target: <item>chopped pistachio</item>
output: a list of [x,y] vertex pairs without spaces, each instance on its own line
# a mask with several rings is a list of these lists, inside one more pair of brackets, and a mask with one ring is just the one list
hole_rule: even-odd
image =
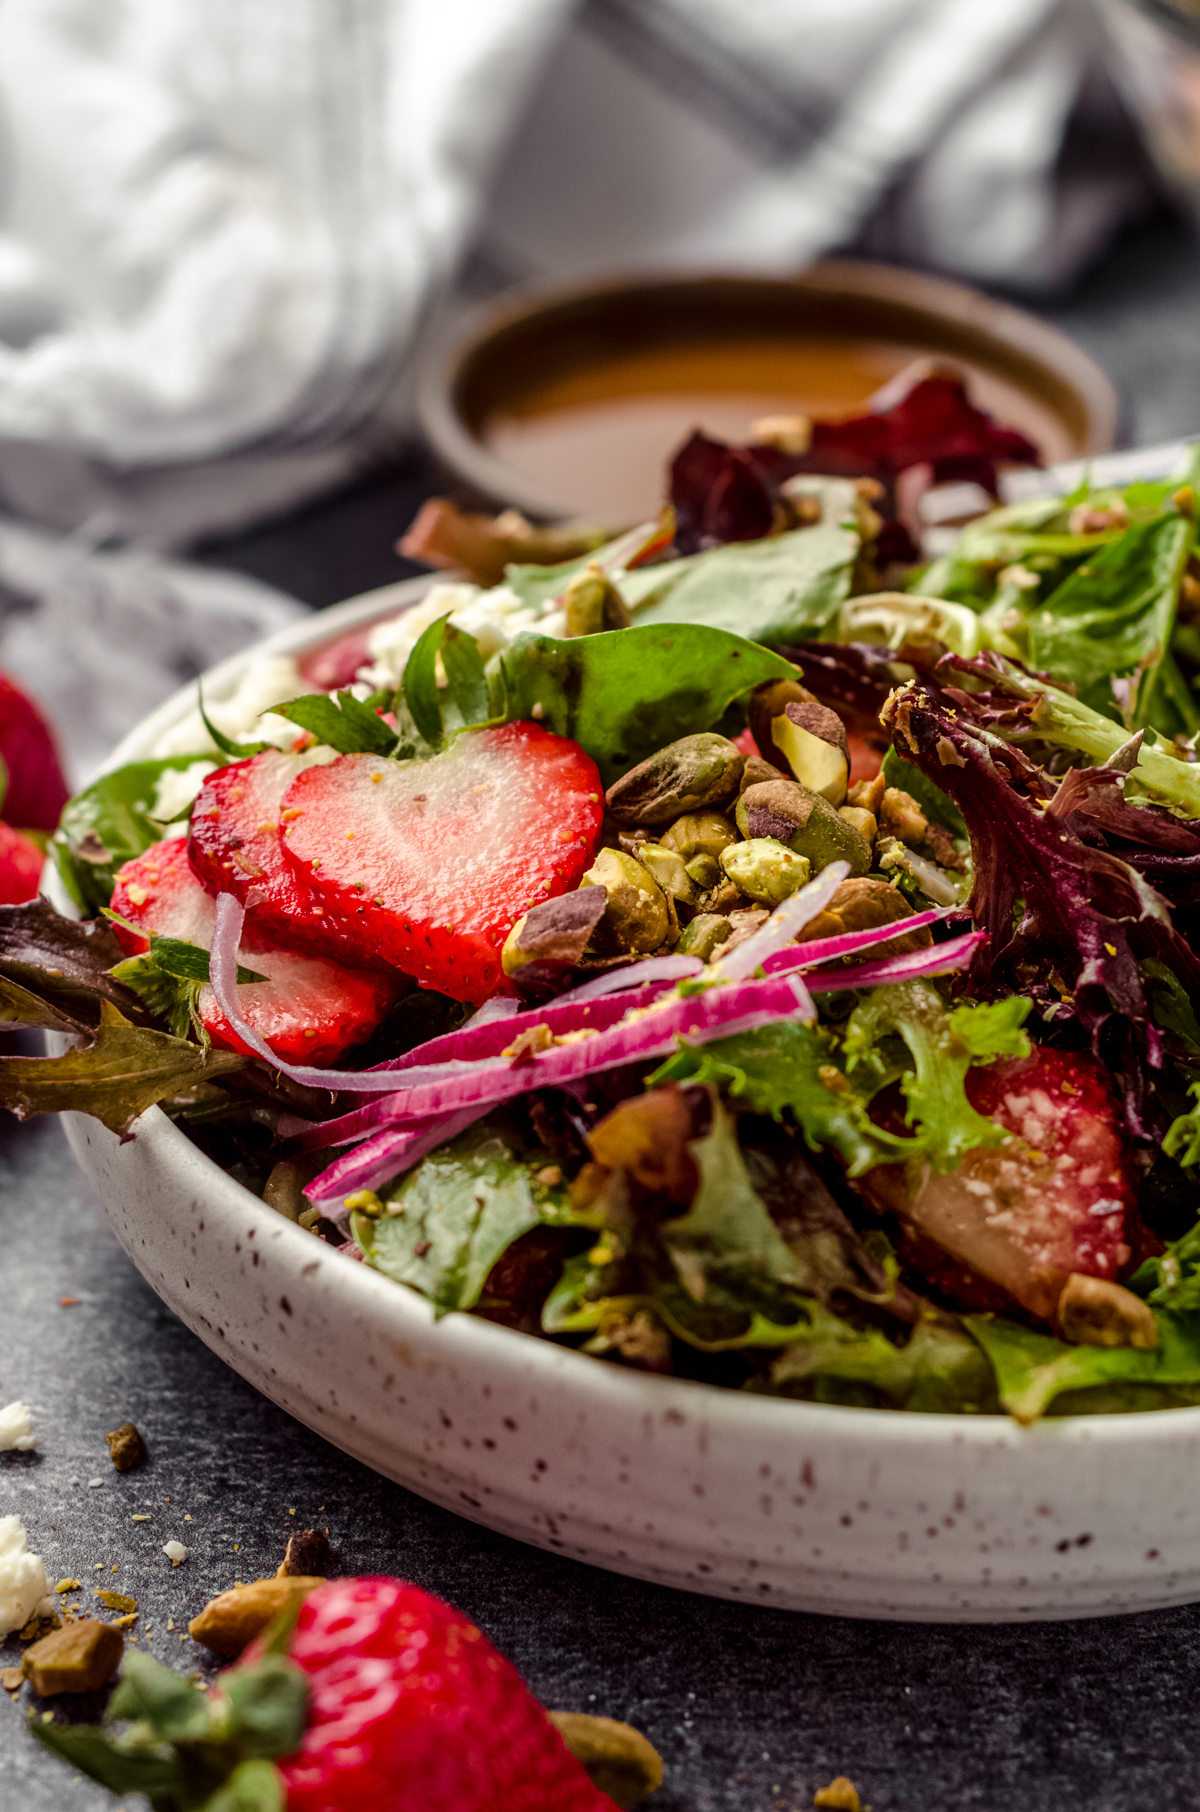
[[750,898],[771,906],[778,905],[808,881],[812,866],[806,856],[794,854],[784,843],[764,836],[729,846],[722,854],[722,864],[728,877]]
[[116,1670],[123,1652],[123,1638],[115,1626],[93,1619],[80,1619],[41,1639],[25,1651],[23,1661],[24,1673],[40,1696],[50,1696],[60,1693],[86,1693],[102,1687]]
[[578,1713],[552,1711],[547,1714],[568,1749],[582,1765],[595,1786],[623,1808],[632,1807],[657,1789],[663,1781],[663,1765],[661,1757],[647,1738],[631,1726],[620,1721]]

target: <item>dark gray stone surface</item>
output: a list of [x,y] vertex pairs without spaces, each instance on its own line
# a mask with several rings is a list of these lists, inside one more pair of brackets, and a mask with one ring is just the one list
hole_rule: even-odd
[[[661,1812],[773,1812],[810,1806],[814,1788],[846,1772],[876,1812],[1191,1812],[1200,1800],[1195,1704],[1200,1683],[1200,1609],[1041,1627],[962,1628],[856,1623],[725,1604],[635,1583],[524,1548],[431,1507],[351,1461],[258,1396],[174,1320],[120,1252],[76,1171],[57,1125],[0,1126],[0,1404],[20,1396],[35,1407],[40,1453],[0,1456],[0,1514],[18,1511],[52,1578],[79,1577],[84,1603],[101,1583],[138,1597],[141,1645],[190,1669],[202,1656],[179,1631],[214,1591],[274,1569],[295,1526],[328,1524],[344,1569],[400,1573],[458,1603],[509,1654],[545,1703],[631,1719],[662,1749],[668,1767]],[[1074,296],[1048,310],[1111,370],[1123,389],[1129,438],[1141,441],[1200,428],[1200,247],[1182,228],[1159,221],[1124,237]],[[211,552],[320,604],[332,593],[397,577],[388,549],[420,492],[419,473],[410,465],[286,524]],[[35,1747],[26,1730],[30,1692],[0,1702],[0,1812],[98,1812],[117,1803]],[[128,1417],[144,1432],[152,1456],[146,1470],[121,1477],[109,1463],[103,1432]],[[172,1536],[189,1545],[189,1560],[176,1571],[160,1551]]]

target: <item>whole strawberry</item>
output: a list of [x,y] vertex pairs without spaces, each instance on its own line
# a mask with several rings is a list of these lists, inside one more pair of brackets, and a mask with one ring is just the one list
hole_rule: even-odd
[[316,1590],[304,1603],[288,1652],[310,1681],[309,1719],[298,1752],[277,1764],[286,1782],[288,1812],[336,1812],[367,1807],[375,1812],[611,1812],[615,1803],[595,1787],[512,1666],[464,1616],[412,1584],[384,1577],[336,1580]]
[[[416,1586],[386,1576],[332,1580],[312,1590],[291,1627],[285,1613],[207,1693],[142,1652],[128,1654],[103,1728],[32,1722],[35,1738],[117,1793],[144,1792],[158,1812],[382,1812],[613,1812],[650,1792],[661,1779],[661,1762],[642,1736],[607,1720],[555,1714],[596,1778],[611,1784],[619,1800],[602,1791],[510,1664],[464,1616]],[[613,1750],[613,1732],[627,1739]]]

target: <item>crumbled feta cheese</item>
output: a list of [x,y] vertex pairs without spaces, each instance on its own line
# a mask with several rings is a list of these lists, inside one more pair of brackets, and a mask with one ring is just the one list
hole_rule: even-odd
[[0,1516],[0,1639],[21,1628],[36,1614],[49,1614],[55,1609],[42,1559],[28,1551],[26,1531],[16,1515]]
[[408,658],[423,631],[449,611],[452,624],[476,638],[482,658],[486,660],[521,632],[536,629],[546,633],[556,633],[538,606],[529,606],[512,588],[504,584],[486,591],[467,582],[436,583],[418,606],[373,627],[366,644],[370,660],[355,676],[373,689],[400,685]]
[[173,1566],[177,1567],[187,1559],[189,1551],[186,1546],[177,1540],[173,1539],[163,1544],[162,1551],[171,1561]]
[[0,1409],[0,1451],[14,1450],[29,1451],[38,1447],[38,1438],[32,1432],[32,1410],[21,1401],[15,1401]]
[[[303,680],[295,661],[289,656],[278,655],[249,663],[232,693],[218,700],[205,697],[205,710],[212,724],[225,736],[236,742],[266,741],[287,748],[301,732],[298,726],[269,712],[271,706],[316,689]],[[198,703],[157,739],[151,753],[159,758],[171,755],[215,751],[215,746],[203,724]]]
[[163,825],[162,836],[168,838],[186,834],[186,815],[207,776],[217,770],[217,762],[208,760],[192,762],[186,769],[164,769],[157,781],[151,817]]

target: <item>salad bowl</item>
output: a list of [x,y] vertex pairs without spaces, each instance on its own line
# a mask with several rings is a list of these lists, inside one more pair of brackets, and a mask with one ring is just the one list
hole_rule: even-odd
[[[159,1108],[151,1107],[125,1142],[84,1114],[64,1115],[68,1140],[125,1250],[153,1288],[190,1329],[265,1395],[334,1444],[409,1489],[473,1521],[551,1551],[635,1577],[722,1597],[814,1612],[900,1620],[985,1621],[1069,1618],[1160,1607],[1200,1599],[1200,1409],[1053,1418],[1027,1429],[1004,1417],[891,1412],[756,1396],[616,1367],[464,1313],[436,1319],[425,1299],[323,1243],[270,1209],[194,1146]],[[417,603],[430,581],[394,585],[293,627],[205,676],[205,699],[218,704],[265,655],[313,656],[332,640]],[[190,688],[149,717],[112,755],[110,768],[147,756],[195,709]],[[55,904],[70,911],[64,892],[52,881]]]

